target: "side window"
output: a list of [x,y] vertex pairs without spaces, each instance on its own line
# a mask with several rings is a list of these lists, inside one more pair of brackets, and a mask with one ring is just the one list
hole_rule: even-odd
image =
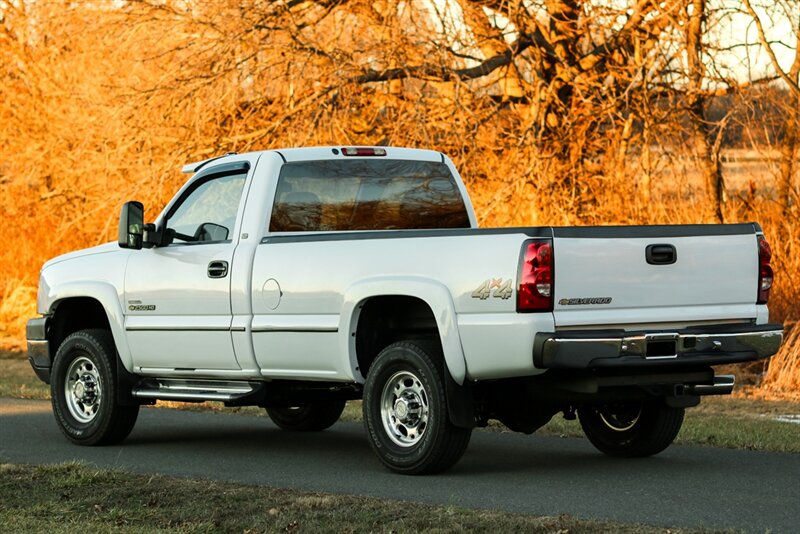
[[237,174],[199,182],[177,206],[173,207],[167,219],[167,228],[175,230],[175,242],[200,243],[222,242],[230,240],[237,214],[246,177],[246,174]]
[[445,164],[432,162],[385,160],[327,160],[284,164],[281,171],[269,228],[270,232],[373,230],[461,228],[470,228],[467,211],[454,178]]

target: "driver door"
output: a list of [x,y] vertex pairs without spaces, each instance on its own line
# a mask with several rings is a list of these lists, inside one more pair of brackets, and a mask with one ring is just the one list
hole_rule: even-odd
[[231,265],[237,241],[235,232],[247,171],[240,171],[222,176],[211,174],[207,180],[198,177],[169,209],[159,225],[175,232],[174,241],[167,246],[132,251],[125,274],[125,319],[126,333],[135,368],[144,373],[194,373],[204,370],[238,370],[231,334]]

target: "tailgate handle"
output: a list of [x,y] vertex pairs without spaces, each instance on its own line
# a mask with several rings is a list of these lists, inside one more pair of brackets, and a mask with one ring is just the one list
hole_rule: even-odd
[[675,247],[669,244],[653,244],[646,247],[646,260],[648,264],[655,265],[665,265],[674,264],[677,259],[677,255]]

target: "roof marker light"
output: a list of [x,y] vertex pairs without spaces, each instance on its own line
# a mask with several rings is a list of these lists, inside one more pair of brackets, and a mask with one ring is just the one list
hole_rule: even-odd
[[341,149],[343,155],[348,156],[385,156],[388,154],[384,148],[376,147],[344,147]]

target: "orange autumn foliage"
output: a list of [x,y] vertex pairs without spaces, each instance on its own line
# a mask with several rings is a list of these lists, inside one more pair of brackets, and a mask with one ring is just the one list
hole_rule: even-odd
[[[0,7],[0,151],[0,187],[3,193],[0,214],[8,241],[0,251],[5,275],[0,290],[0,334],[6,345],[20,347],[24,340],[24,321],[35,314],[37,274],[42,263],[55,255],[115,239],[119,206],[128,199],[143,200],[151,220],[186,178],[179,172],[182,164],[224,153],[294,146],[385,144],[439,149],[452,157],[465,180],[482,226],[693,223],[710,222],[701,162],[687,140],[692,131],[681,112],[681,91],[663,95],[636,81],[636,69],[659,67],[653,56],[668,32],[673,40],[682,25],[671,21],[680,11],[650,13],[648,33],[628,36],[611,15],[592,19],[606,34],[631,40],[607,59],[587,54],[570,70],[544,63],[576,53],[577,47],[538,56],[548,46],[520,14],[507,14],[530,38],[509,45],[506,31],[485,22],[465,25],[484,13],[480,2],[458,2],[464,13],[461,24],[440,23],[421,2],[407,2],[405,10],[392,9],[392,2],[197,2],[74,3],[29,2]],[[800,233],[797,212],[775,202],[774,149],[768,141],[754,144],[758,164],[722,161],[727,197],[720,207],[725,222],[759,221],[772,245],[776,278],[770,307],[773,320],[795,321],[800,313],[800,255],[796,249]],[[772,388],[798,388],[797,335],[792,335],[783,352],[768,369],[766,381]],[[746,110],[740,114],[749,132],[767,128]],[[539,64],[550,80],[545,85],[531,75]],[[624,92],[609,91],[609,78],[628,89]],[[579,26],[561,31],[579,41]],[[474,66],[502,65],[481,75]],[[569,96],[558,92],[567,84],[575,89]],[[739,151],[722,148],[734,160]]]

